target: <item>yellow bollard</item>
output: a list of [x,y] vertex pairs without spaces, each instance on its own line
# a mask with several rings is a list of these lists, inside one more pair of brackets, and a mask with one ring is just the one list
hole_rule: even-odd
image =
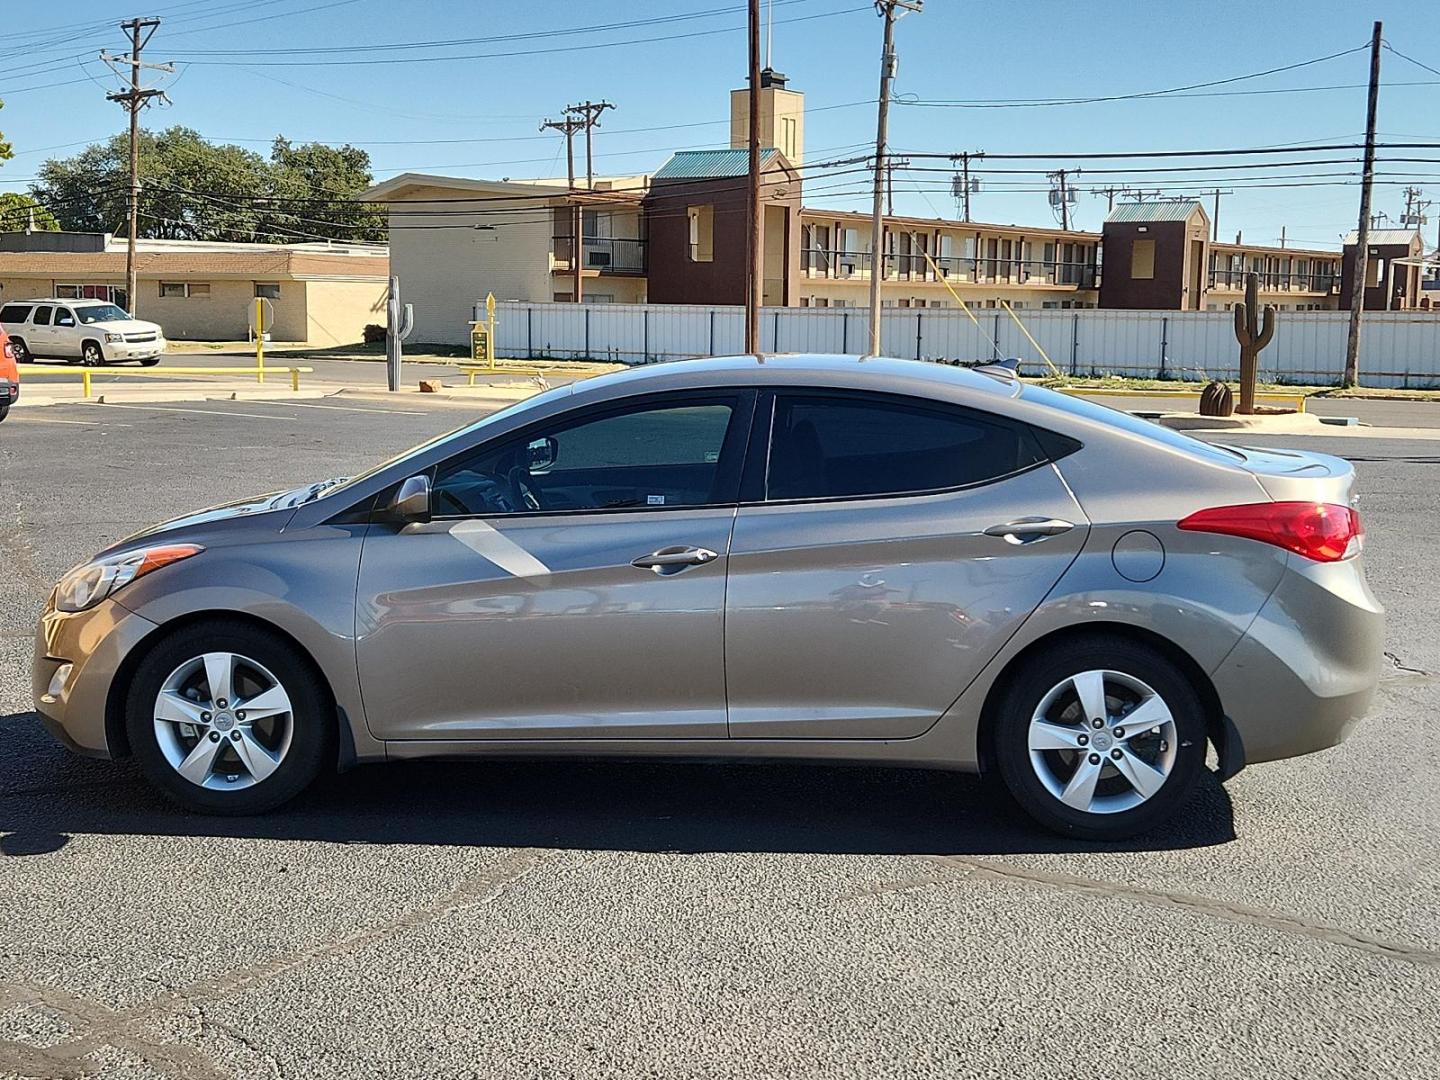
[[487,294],[486,305],[486,322],[487,326],[486,341],[486,349],[489,368],[493,371],[496,366],[495,343],[495,329],[496,321],[495,316],[496,302],[493,292]]
[[300,385],[300,372],[298,368],[291,367],[290,371],[292,391],[298,392]]
[[82,382],[83,398],[88,399],[92,396],[91,381],[91,372],[87,369],[82,369]]
[[264,384],[264,298],[256,296],[255,301],[256,323],[256,352],[257,384]]

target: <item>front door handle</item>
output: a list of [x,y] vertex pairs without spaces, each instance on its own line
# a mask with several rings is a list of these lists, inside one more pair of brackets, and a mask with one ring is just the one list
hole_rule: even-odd
[[984,530],[984,535],[1000,537],[1012,544],[1023,544],[1043,540],[1051,536],[1062,534],[1074,528],[1074,524],[1068,521],[1052,518],[1030,517],[991,526]]
[[707,548],[697,547],[672,546],[663,548],[633,560],[631,565],[641,568],[654,570],[658,574],[673,572],[692,566],[699,565],[710,562],[718,557],[716,552]]

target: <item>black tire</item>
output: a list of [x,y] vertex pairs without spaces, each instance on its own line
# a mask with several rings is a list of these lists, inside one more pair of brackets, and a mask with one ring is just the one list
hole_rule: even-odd
[[82,345],[81,362],[83,366],[94,367],[103,366],[105,362],[103,350],[99,343],[92,340],[87,340]]
[[8,415],[10,408],[8,404],[0,407],[0,422],[2,422]]
[[[296,655],[294,646],[275,635],[244,623],[221,620],[186,627],[159,640],[147,653],[134,674],[126,699],[126,723],[130,746],[145,777],[170,800],[187,809],[215,815],[248,815],[272,810],[295,797],[335,760],[335,713],[328,691],[310,665]],[[166,758],[155,735],[154,706],[166,678],[187,661],[209,652],[230,652],[258,662],[276,676],[290,698],[293,732],[288,750],[271,776],[236,791],[203,787],[181,776]]]
[[34,358],[23,339],[17,338],[11,338],[11,342],[14,358],[17,363],[32,363]]
[[[1118,840],[1156,828],[1174,815],[1190,794],[1205,759],[1207,731],[1203,704],[1187,676],[1161,652],[1123,637],[1097,634],[1058,645],[1029,658],[1008,682],[992,731],[994,759],[1006,788],[1029,817],[1062,836],[1088,840]],[[1032,763],[1029,738],[1031,720],[1047,694],[1072,676],[1095,670],[1117,672],[1140,681],[1155,691],[1167,706],[1175,726],[1175,756],[1168,775],[1157,791],[1137,806],[1108,813],[1082,811],[1061,801],[1042,781]],[[1130,787],[1108,762],[1102,762],[1102,784],[1123,791]],[[1066,768],[1064,755],[1053,760]],[[1063,695],[1055,707],[1064,707]]]
[[139,362],[142,367],[152,367],[158,365],[160,362],[161,357],[157,355],[152,357],[143,358]]

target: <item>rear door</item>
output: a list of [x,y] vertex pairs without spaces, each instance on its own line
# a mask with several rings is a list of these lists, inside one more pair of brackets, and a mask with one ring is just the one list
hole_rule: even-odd
[[1031,429],[1001,417],[908,397],[797,390],[762,396],[730,552],[725,644],[731,738],[907,738],[923,733],[944,712],[1029,615],[1077,555],[1089,530],[1086,520]]
[[37,305],[31,314],[30,323],[24,330],[23,335],[31,353],[41,356],[56,357],[54,333],[51,325],[53,309],[52,305]]

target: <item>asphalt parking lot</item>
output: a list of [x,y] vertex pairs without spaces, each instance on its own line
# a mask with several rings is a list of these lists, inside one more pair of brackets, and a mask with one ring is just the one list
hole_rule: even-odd
[[[1267,438],[1352,457],[1361,477],[1371,583],[1390,611],[1387,672],[1373,713],[1345,745],[1312,757],[1250,768],[1223,788],[1207,781],[1174,827],[1123,845],[1070,844],[1035,830],[975,778],[941,773],[783,766],[409,763],[330,777],[288,809],[262,819],[213,819],[175,812],[153,795],[129,765],[76,759],[51,742],[28,707],[31,631],[48,588],[66,568],[136,528],[200,505],[349,472],[467,420],[468,408],[406,399],[399,405],[372,398],[18,409],[0,430],[0,1077],[323,1077],[1426,1077],[1440,1075],[1440,690],[1433,524],[1440,511],[1440,439]],[[1430,427],[1430,405],[1411,405],[1389,423]]]

